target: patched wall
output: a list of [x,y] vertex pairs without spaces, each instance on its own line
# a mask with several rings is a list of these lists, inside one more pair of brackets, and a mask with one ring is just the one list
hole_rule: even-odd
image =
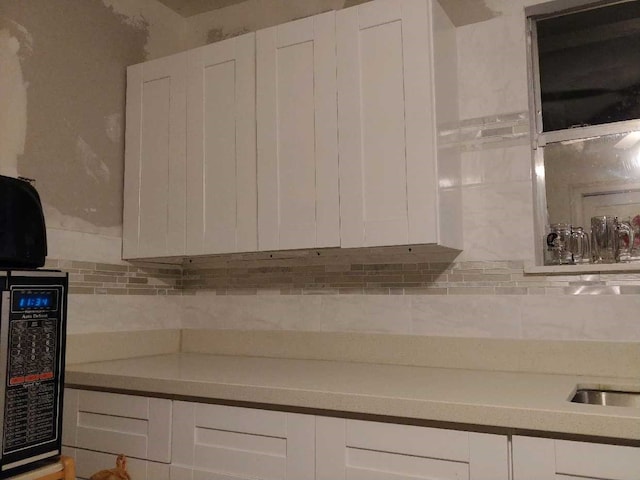
[[[1,0],[0,5],[0,174],[33,178],[43,201],[48,233],[49,260],[46,267],[70,271],[72,288],[69,299],[68,332],[177,328],[179,324],[180,298],[148,294],[172,290],[171,282],[163,271],[121,265],[122,197],[123,179],[126,66],[183,50],[184,19],[154,0]],[[113,289],[91,287],[91,295],[78,295],[100,280]],[[76,287],[78,277],[82,277],[84,289]],[[123,290],[131,295],[110,295]],[[82,260],[107,263],[87,263]]]
[[[3,0],[0,5],[0,173],[36,179],[36,186],[43,200],[48,228],[100,234],[121,237],[126,67],[154,56],[165,55],[181,49],[184,26],[182,18],[156,2],[112,0]],[[163,37],[161,44],[152,37]]]

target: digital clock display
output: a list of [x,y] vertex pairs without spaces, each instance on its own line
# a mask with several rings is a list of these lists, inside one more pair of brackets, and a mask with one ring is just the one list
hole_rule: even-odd
[[54,290],[26,290],[24,291],[13,291],[12,311],[51,311],[57,309],[57,292]]

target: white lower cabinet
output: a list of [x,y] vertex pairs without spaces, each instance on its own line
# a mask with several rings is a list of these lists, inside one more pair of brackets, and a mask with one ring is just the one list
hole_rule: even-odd
[[173,410],[173,434],[171,480],[314,480],[315,430],[315,416],[217,405],[182,402],[176,401]]
[[508,480],[508,444],[506,436],[343,419],[197,403],[175,402],[173,412],[174,419],[171,476],[171,480],[382,480]]
[[87,479],[97,471],[115,466],[116,455],[122,453],[128,457],[128,470],[135,480],[502,480],[640,480],[640,447],[632,447],[519,436],[513,436],[510,452],[508,436],[464,431],[318,416],[249,408],[198,403],[71,389],[65,389],[63,436],[63,454],[75,457],[78,479]]
[[128,467],[133,478],[139,480],[168,479],[171,456],[171,416],[172,400],[71,389],[67,388],[65,394],[63,421],[63,441],[64,453],[76,459],[78,478],[85,479],[100,470],[115,467],[116,456],[121,453],[128,457]]
[[316,429],[316,480],[415,480],[419,479],[440,480],[508,480],[508,442],[506,436],[364,421],[317,417]]
[[640,448],[540,438],[513,436],[513,480],[568,480],[572,479],[589,480],[640,480]]

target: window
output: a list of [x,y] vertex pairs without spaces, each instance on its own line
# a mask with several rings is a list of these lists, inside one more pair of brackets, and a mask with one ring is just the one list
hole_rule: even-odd
[[589,8],[583,11],[545,16],[533,21],[536,31],[542,117],[542,131],[555,131],[583,126],[603,124],[640,118],[640,1],[628,1],[597,8]]
[[[588,232],[591,216],[603,215],[633,218],[640,213],[640,0],[611,1],[593,0],[558,0],[526,8],[531,48],[529,58],[532,135],[537,243],[536,264],[543,264],[546,235],[551,223],[564,223],[582,227]],[[632,260],[640,262],[640,223],[638,229],[638,247]]]

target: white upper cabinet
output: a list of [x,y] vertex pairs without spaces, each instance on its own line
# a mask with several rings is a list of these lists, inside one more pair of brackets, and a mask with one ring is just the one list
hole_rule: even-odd
[[255,34],[251,33],[190,51],[188,61],[187,186],[186,254],[193,255],[257,251],[256,125],[255,120]]
[[462,249],[460,169],[459,148],[443,143],[438,132],[458,128],[456,31],[436,0],[374,0],[359,6],[309,17],[136,66],[128,69],[124,231],[123,256],[127,259],[310,248],[429,244]]
[[329,12],[257,32],[257,139],[258,161],[258,228],[259,250],[271,250],[339,246],[338,138],[337,129],[335,13]]
[[458,152],[440,149],[437,133],[440,123],[453,123],[457,120],[456,57],[455,30],[437,2],[429,0],[377,0],[360,6],[338,11],[336,17],[338,91],[339,107],[341,247],[353,247],[431,243],[461,249],[460,191],[459,187],[460,167]]
[[163,257],[185,254],[185,217],[186,107],[186,54],[178,54],[129,67],[127,89],[125,170],[123,236],[123,258]]

